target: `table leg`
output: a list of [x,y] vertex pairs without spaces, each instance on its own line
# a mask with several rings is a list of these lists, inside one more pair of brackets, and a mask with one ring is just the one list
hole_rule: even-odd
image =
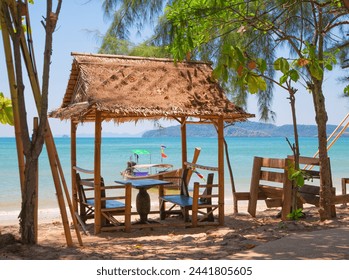
[[138,213],[140,217],[140,223],[148,223],[148,215],[150,212],[150,208],[151,204],[150,197],[147,191],[148,190],[144,188],[140,188],[136,198],[136,208]]

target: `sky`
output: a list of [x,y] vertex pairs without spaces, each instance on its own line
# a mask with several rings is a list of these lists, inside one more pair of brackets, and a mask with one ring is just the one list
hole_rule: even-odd
[[[62,8],[53,39],[53,47],[49,99],[49,111],[56,109],[61,105],[68,81],[72,62],[71,52],[90,53],[97,53],[100,42],[95,35],[95,31],[104,35],[110,24],[110,20],[106,19],[103,13],[101,1],[97,0],[70,0],[63,2]],[[349,111],[349,99],[341,98],[344,86],[336,80],[342,75],[337,70],[327,73],[324,88],[329,119],[327,123],[337,125],[344,118]],[[46,2],[37,0],[34,5],[30,5],[30,14],[33,33],[34,48],[40,81],[41,73],[44,42],[44,31],[41,21],[45,14]],[[301,87],[296,96],[297,118],[299,124],[315,124],[312,96]],[[275,88],[272,110],[276,113],[275,125],[292,124],[290,108],[286,92]],[[122,134],[139,134],[154,127],[153,122],[130,123],[119,125],[110,122],[103,124],[103,133],[108,132]],[[2,43],[0,49],[0,90],[5,96],[10,97]],[[50,124],[53,135],[58,136],[70,133],[70,122],[53,119],[49,119]],[[27,112],[29,121],[36,115],[36,108],[33,101],[29,83],[26,83],[27,105]],[[255,96],[249,96],[247,111],[257,115],[252,121],[259,121],[257,102]],[[13,127],[0,125],[0,137],[14,137]],[[150,27],[141,36],[135,32],[131,36],[132,42],[139,42],[144,38],[150,37]],[[78,134],[93,134],[94,129],[92,125],[86,124],[78,128]],[[177,125],[177,122],[162,122],[163,126]]]

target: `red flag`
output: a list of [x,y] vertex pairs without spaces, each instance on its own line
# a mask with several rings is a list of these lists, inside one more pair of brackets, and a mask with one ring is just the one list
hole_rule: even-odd
[[167,158],[167,156],[164,152],[164,148],[167,148],[163,145],[161,145],[161,157],[163,158]]
[[161,155],[162,158],[167,158],[167,155],[166,154],[162,152]]

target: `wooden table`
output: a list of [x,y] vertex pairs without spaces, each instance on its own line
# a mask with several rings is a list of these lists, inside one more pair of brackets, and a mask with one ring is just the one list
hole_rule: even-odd
[[150,214],[151,202],[150,197],[147,191],[148,189],[156,186],[163,185],[171,184],[171,182],[155,179],[128,179],[130,180],[125,180],[115,181],[116,183],[123,184],[129,183],[131,184],[133,188],[138,189],[138,193],[136,199],[136,205],[137,213],[138,213],[140,217],[140,222],[138,223],[149,223],[148,216],[149,212]]

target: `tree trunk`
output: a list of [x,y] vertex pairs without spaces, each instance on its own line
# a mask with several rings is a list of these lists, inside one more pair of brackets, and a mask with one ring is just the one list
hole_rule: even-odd
[[22,5],[18,5],[17,17],[14,23],[14,28],[11,34],[12,34],[16,79],[16,85],[18,97],[19,119],[20,119],[21,135],[23,146],[23,150],[25,158],[25,171],[24,186],[22,190],[22,206],[20,214],[20,230],[23,244],[35,244],[37,239],[36,237],[34,219],[36,215],[34,211],[36,203],[35,202],[35,198],[37,186],[37,182],[36,178],[38,157],[41,149],[37,150],[38,152],[34,155],[33,142],[35,143],[37,138],[34,133],[31,140],[29,134],[29,130],[27,122],[27,117],[24,93],[25,87],[23,81],[22,59],[21,54],[21,46],[22,24],[21,11]]
[[34,222],[35,213],[32,209],[36,209],[37,183],[36,175],[38,171],[38,157],[26,156],[25,177],[25,187],[24,185],[25,192],[22,193],[22,204],[20,216],[20,221],[21,239],[22,243],[27,244],[35,244],[37,239],[35,229],[35,220]]
[[332,186],[330,165],[328,157],[327,146],[327,137],[326,126],[328,117],[325,106],[325,98],[322,91],[321,81],[315,81],[312,91],[313,96],[316,115],[316,120],[318,131],[318,137],[320,168],[320,205],[319,212],[321,220],[331,219],[331,202],[332,194],[331,190]]
[[[300,151],[299,150],[299,141],[298,132],[297,121],[295,103],[295,95],[296,91],[293,89],[289,89],[289,96],[292,116],[294,135],[294,140],[295,142],[291,147],[294,157],[294,164],[295,164],[294,168],[298,171],[300,169],[299,162]],[[298,208],[297,196],[298,196],[298,187],[296,180],[292,180],[292,195],[291,212],[297,210]]]
[[[38,128],[34,130],[31,138],[30,136],[27,121],[26,105],[24,95],[24,89],[21,50],[21,38],[23,30],[22,25],[22,15],[29,16],[21,9],[26,7],[21,1],[18,1],[17,10],[13,9],[11,14],[9,7],[4,4],[4,10],[7,16],[7,26],[12,37],[16,77],[16,85],[18,96],[18,103],[22,142],[25,158],[25,179],[24,186],[22,190],[22,208],[20,214],[20,227],[22,242],[25,244],[35,244],[37,241],[35,226],[36,208],[36,199],[38,183],[36,177],[38,166],[38,159],[43,147],[46,130],[47,120],[47,109],[48,99],[49,77],[52,48],[52,35],[55,29],[57,21],[61,8],[62,0],[57,0],[57,6],[55,14],[52,11],[52,0],[46,0],[47,5],[45,23],[44,27],[46,32],[45,45],[43,75],[43,86],[41,94],[41,103],[36,104],[39,114],[40,122]],[[13,20],[11,21],[11,15]]]

